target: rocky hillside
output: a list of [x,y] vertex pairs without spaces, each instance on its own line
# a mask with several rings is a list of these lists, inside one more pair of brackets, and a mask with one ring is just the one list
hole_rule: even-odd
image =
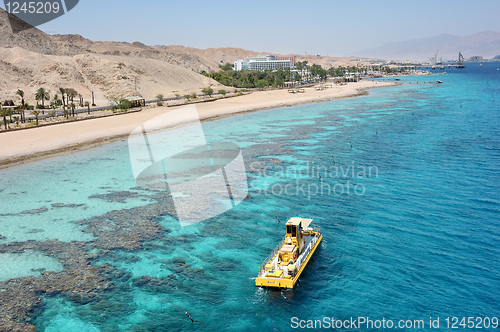
[[[36,28],[32,27],[28,24],[21,20],[9,14],[0,7],[0,47],[7,48],[19,47],[32,52],[50,55],[73,55],[86,51],[69,43],[62,43]],[[20,32],[14,33],[12,31],[16,26],[31,27]],[[13,19],[13,25],[11,25],[11,20],[8,19],[10,15]]]
[[[169,96],[198,92],[211,83],[216,88],[223,88],[218,83],[199,74],[203,70],[216,70],[219,66],[189,54],[179,54],[137,43],[94,42],[77,35],[51,36],[35,28],[28,29],[17,33],[12,32],[7,13],[0,8],[0,102],[9,99],[18,100],[15,95],[17,89],[24,89],[27,102],[34,104],[34,93],[40,86],[48,89],[53,97],[60,87],[72,87],[84,96],[85,100],[90,100],[91,92],[95,93],[97,104],[107,104],[106,96],[125,96],[140,95],[151,100],[159,93]],[[18,24],[27,24],[22,21]]]
[[[13,34],[8,14],[0,7],[0,101],[9,100],[19,100],[15,94],[18,89],[24,89],[27,103],[35,104],[34,95],[38,88],[45,87],[53,97],[60,87],[70,87],[82,94],[85,100],[89,100],[93,91],[98,105],[108,104],[106,98],[110,96],[121,97],[139,95],[147,99],[152,99],[160,93],[166,96],[182,95],[194,92],[200,93],[201,89],[210,85],[216,89],[230,89],[200,74],[203,71],[218,71],[220,65],[264,53],[259,53],[238,48],[210,48],[204,50],[181,46],[149,46],[139,42],[132,43],[103,41],[93,41],[78,35],[49,35],[34,27]],[[352,59],[312,56],[297,56],[297,60],[320,64],[325,67],[359,63],[357,59]],[[16,18],[14,24],[25,28],[28,24]]]

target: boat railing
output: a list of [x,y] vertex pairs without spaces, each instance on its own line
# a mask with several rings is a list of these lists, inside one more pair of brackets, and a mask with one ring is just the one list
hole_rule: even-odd
[[276,254],[282,247],[286,238],[286,235],[279,244],[280,245],[276,246],[272,253],[266,258],[262,264],[259,269],[259,274],[262,274],[265,269],[265,265],[269,263],[274,257]]
[[313,237],[306,248],[305,251],[308,253],[307,256],[299,256],[299,257],[296,263],[297,268],[300,269],[301,266],[304,259],[311,254],[312,247],[313,247],[318,240],[321,234],[320,232],[320,228],[318,227],[314,227],[314,229],[315,233],[313,233]]

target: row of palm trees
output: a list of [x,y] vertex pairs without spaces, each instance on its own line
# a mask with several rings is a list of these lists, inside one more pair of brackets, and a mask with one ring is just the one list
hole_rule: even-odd
[[[74,104],[74,100],[78,95],[79,99],[79,105],[83,107],[83,96],[76,91],[75,89],[71,88],[59,88],[59,92],[61,93],[61,100],[57,93],[54,95],[52,104],[50,105],[54,108],[63,106],[63,109],[66,109],[66,106],[71,108],[74,116],[74,110],[77,106]],[[44,114],[45,105],[44,102],[46,101],[50,101],[50,94],[45,88],[41,87],[36,91],[35,95],[35,99],[37,102],[41,101],[41,105],[37,105],[42,109],[42,114]]]
[[[52,106],[60,107],[61,105],[64,109],[66,106],[70,107],[71,103],[74,103],[75,98],[78,97],[78,104],[82,107],[84,104],[84,99],[82,95],[72,88],[59,88],[58,92],[61,94],[61,98],[59,100],[59,95],[56,93],[53,98]],[[36,101],[39,102],[41,101],[41,110],[45,109],[44,101],[50,101],[50,93],[45,88],[41,87],[36,91],[35,96]],[[18,95],[21,96],[19,92],[23,95],[25,94],[22,90],[18,90]]]
[[[77,96],[79,98],[78,103],[81,107],[86,106],[90,115],[90,104],[88,101],[84,102],[83,96],[74,89],[72,88],[59,88],[58,91],[61,95],[61,99],[57,93],[53,97],[51,104],[52,111],[51,116],[55,116],[55,109],[60,107],[64,110],[64,114],[68,119],[70,115],[75,117],[75,111],[76,105],[74,101]],[[17,122],[21,121],[22,123],[26,122],[26,117],[25,112],[28,108],[32,110],[31,114],[35,115],[36,120],[36,124],[38,127],[38,117],[40,114],[40,110],[34,110],[34,106],[29,106],[25,101],[25,91],[19,88],[15,94],[21,99],[21,106],[18,112],[21,117],[13,117]],[[45,102],[51,100],[50,92],[42,87],[35,92],[35,99],[37,102],[37,109],[41,109],[41,114],[45,114]],[[10,117],[10,122],[12,122],[13,110],[9,108],[3,108],[0,102],[0,118],[3,118],[3,122],[6,130],[8,129],[8,124],[7,117]],[[96,106],[93,103],[92,106]]]

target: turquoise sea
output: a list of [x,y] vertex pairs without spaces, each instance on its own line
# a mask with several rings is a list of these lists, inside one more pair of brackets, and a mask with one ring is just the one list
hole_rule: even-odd
[[[377,323],[404,320],[403,330],[410,330],[409,322],[423,320],[422,330],[431,330],[431,321],[442,330],[456,318],[459,330],[462,317],[474,317],[473,323],[491,332],[500,315],[500,63],[473,63],[462,69],[436,70],[436,76],[404,77],[400,86],[370,90],[367,96],[257,112],[202,123],[208,142],[234,142],[242,149],[249,186],[249,197],[229,211],[208,220],[183,227],[169,214],[168,201],[157,197],[153,192],[136,187],[129,160],[127,141],[116,142],[95,149],[0,170],[0,298],[22,284],[22,291],[43,299],[22,320],[45,332],[80,331],[286,331],[308,324],[307,320],[327,321],[366,318],[374,325],[345,326],[344,330],[390,330]],[[284,236],[284,222],[291,216],[314,218],[314,225],[320,227],[325,238],[294,289],[282,291],[256,288],[253,283],[262,262]],[[162,228],[140,228],[144,220]],[[88,287],[88,279],[101,281]],[[0,302],[2,312],[6,311],[5,302]],[[439,79],[443,84],[429,83]]]

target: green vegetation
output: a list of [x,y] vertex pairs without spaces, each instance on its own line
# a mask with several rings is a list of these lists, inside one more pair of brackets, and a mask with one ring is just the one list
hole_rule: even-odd
[[280,68],[273,71],[269,70],[259,71],[234,71],[232,67],[228,64],[221,66],[221,71],[214,73],[210,73],[202,72],[202,74],[215,80],[224,85],[229,86],[246,89],[253,88],[258,88],[262,90],[266,87],[282,87],[287,82],[294,82],[309,81],[315,79],[326,80],[328,75],[340,74],[343,75],[341,69],[330,71],[323,69],[320,65],[314,64],[310,67],[305,60],[304,62],[298,62],[296,66],[296,71],[289,68]]
[[127,110],[131,108],[132,104],[128,99],[121,97],[108,96],[106,98],[109,102],[111,106],[111,109],[114,113],[118,110],[123,111]]
[[118,108],[119,109],[123,111],[130,109],[132,105],[130,101],[127,99],[122,98],[117,106]]
[[34,116],[35,114],[36,122],[36,126],[40,125],[39,124],[39,120],[38,119],[40,112],[41,111],[33,111],[31,112]]
[[76,106],[75,103],[71,102],[68,106],[71,110],[72,112],[71,111],[73,118],[75,115],[75,110]]
[[218,93],[224,96],[227,94],[227,91],[223,89],[219,90],[218,89]]
[[63,100],[59,99],[58,95],[56,93],[53,98],[53,100],[51,104],[53,108],[58,108],[62,106],[63,106]]
[[90,114],[90,104],[87,100],[84,105],[86,105],[84,106],[88,108],[88,114]]
[[53,118],[56,116],[56,111],[54,110],[52,111],[50,111],[49,114],[50,117]]
[[65,98],[66,91],[65,89],[61,87],[60,89],[59,87],[59,90],[61,94],[62,101],[63,107],[64,108],[66,107]]
[[262,79],[258,80],[255,84],[255,87],[260,88],[258,89],[262,90],[268,85],[266,80]]
[[26,107],[25,106],[25,102],[24,98],[25,94],[23,90],[19,89],[18,89],[16,93],[16,95],[20,97],[21,99],[21,103],[22,111],[20,112],[21,116],[21,122],[25,122],[25,116],[24,112]]
[[41,101],[41,107],[38,107],[39,106],[37,103],[37,107],[39,108],[41,108],[42,109],[42,113],[43,115],[43,110],[45,108],[44,103],[44,101],[48,101],[50,100],[50,96],[49,92],[44,88],[43,87],[39,88],[35,94],[35,98],[37,102],[40,101]]
[[273,86],[283,85],[285,81],[290,81],[293,75],[289,68],[281,68],[275,71],[265,70],[267,71],[234,71],[230,65],[221,66],[221,71],[209,74],[210,73],[201,73],[213,79],[224,85],[239,88],[254,88],[259,80],[259,87],[265,82],[265,86]]
[[2,105],[2,103],[0,103],[0,116],[3,117],[3,121],[5,128],[5,130],[8,130],[7,119],[8,114],[9,116],[9,110],[7,108],[3,108]]
[[226,71],[228,71],[233,70],[233,66],[231,64],[227,63],[224,65],[220,66],[221,70]]
[[204,88],[202,89],[202,93],[208,95],[210,98],[211,96],[214,92],[214,90],[212,88],[208,87],[209,88]]
[[158,99],[157,104],[159,106],[163,106],[163,102],[164,96],[163,94],[159,94],[155,97]]
[[[259,71],[234,71],[231,65],[227,64],[220,67],[221,71],[213,73],[202,72],[202,74],[213,79],[226,86],[246,89],[253,88],[258,88],[262,90],[267,87],[273,87],[275,88],[282,87],[287,83],[296,83],[318,81],[326,80],[329,77],[341,77],[354,74],[367,74],[368,68],[355,66],[347,67],[332,67],[326,70],[317,64],[308,65],[308,61],[296,62],[296,68],[291,70],[290,68],[281,68],[273,71],[269,70]],[[380,72],[384,74],[392,74],[404,72],[405,68],[398,69],[387,66],[373,66],[368,70],[372,71]]]
[[74,102],[74,98],[78,95],[78,93],[75,89],[71,88],[65,88],[65,90],[67,97],[67,102],[70,101],[73,103]]

